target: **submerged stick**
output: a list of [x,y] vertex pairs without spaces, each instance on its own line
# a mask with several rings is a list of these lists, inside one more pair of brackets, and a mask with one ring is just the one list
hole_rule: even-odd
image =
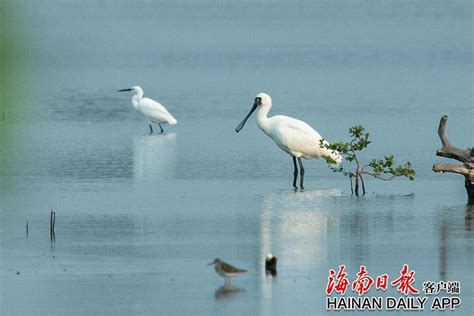
[[52,222],[53,214],[53,210],[51,210],[50,215],[50,238],[51,242],[53,241],[52,232]]
[[52,243],[55,242],[55,224],[56,212],[54,212],[51,208],[50,219],[50,238]]
[[28,239],[29,229],[28,220],[26,220],[26,236]]

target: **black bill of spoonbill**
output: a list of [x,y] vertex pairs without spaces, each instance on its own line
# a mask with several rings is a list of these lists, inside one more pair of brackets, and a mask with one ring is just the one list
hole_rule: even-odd
[[216,258],[216,259],[207,265],[211,266],[209,265],[214,265],[215,270],[217,274],[224,278],[225,282],[225,284],[230,284],[230,278],[237,276],[243,273],[247,272],[247,270],[237,268],[223,261],[219,258]]
[[149,98],[143,98],[144,94],[143,89],[139,86],[132,86],[134,87],[118,90],[118,92],[132,91],[136,92],[135,93],[132,98],[132,103],[133,107],[147,117],[149,121],[150,135],[153,131],[152,123],[158,124],[158,125],[162,134],[164,131],[162,125],[165,124],[173,125],[177,123],[177,121],[168,111],[165,107],[158,102]]
[[[342,161],[342,157],[337,151],[333,151],[321,146],[320,142],[322,139],[321,135],[305,122],[294,118],[282,115],[278,115],[270,117],[267,116],[272,106],[272,99],[267,93],[260,93],[255,98],[252,108],[240,124],[234,129],[238,133],[243,127],[248,119],[256,109],[258,109],[257,118],[257,124],[260,129],[273,140],[279,148],[291,155],[293,162],[294,169],[293,186],[297,190],[296,184],[298,172],[297,159],[300,169],[300,187],[303,191],[304,173],[304,169],[302,159],[315,159],[321,157],[334,162],[339,163]],[[324,144],[328,142],[323,140]]]

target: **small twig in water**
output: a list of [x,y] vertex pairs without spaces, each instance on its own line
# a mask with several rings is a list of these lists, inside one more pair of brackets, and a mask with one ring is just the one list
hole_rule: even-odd
[[50,219],[50,238],[52,243],[55,242],[55,222],[56,212],[54,212],[51,208]]

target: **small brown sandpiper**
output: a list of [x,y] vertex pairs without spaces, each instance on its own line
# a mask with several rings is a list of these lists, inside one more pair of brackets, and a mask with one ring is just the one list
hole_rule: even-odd
[[225,284],[230,284],[230,278],[238,275],[242,273],[247,272],[247,270],[237,268],[227,263],[226,263],[219,259],[221,258],[217,258],[212,262],[207,265],[214,265],[216,273],[225,279]]

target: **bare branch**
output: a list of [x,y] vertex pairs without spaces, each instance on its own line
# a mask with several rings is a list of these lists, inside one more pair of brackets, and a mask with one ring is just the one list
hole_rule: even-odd
[[443,147],[447,147],[451,146],[445,134],[445,130],[446,124],[448,118],[447,115],[443,115],[440,120],[440,122],[438,130],[438,134],[441,140]]
[[360,173],[364,174],[369,175],[375,178],[382,180],[387,181],[391,180],[396,177],[396,175],[392,175],[388,177],[382,177],[381,175],[374,173],[364,171]]
[[449,164],[434,164],[432,170],[435,172],[440,172],[444,173],[445,172],[456,173],[461,174],[465,176],[469,176],[469,170],[466,168],[461,166]]
[[436,155],[448,158],[455,159],[464,163],[468,165],[471,161],[471,153],[474,151],[470,149],[466,150],[462,150],[450,144],[447,137],[445,133],[446,123],[448,117],[445,115],[441,117],[438,132],[438,134],[441,140],[442,145],[441,149],[437,150]]

